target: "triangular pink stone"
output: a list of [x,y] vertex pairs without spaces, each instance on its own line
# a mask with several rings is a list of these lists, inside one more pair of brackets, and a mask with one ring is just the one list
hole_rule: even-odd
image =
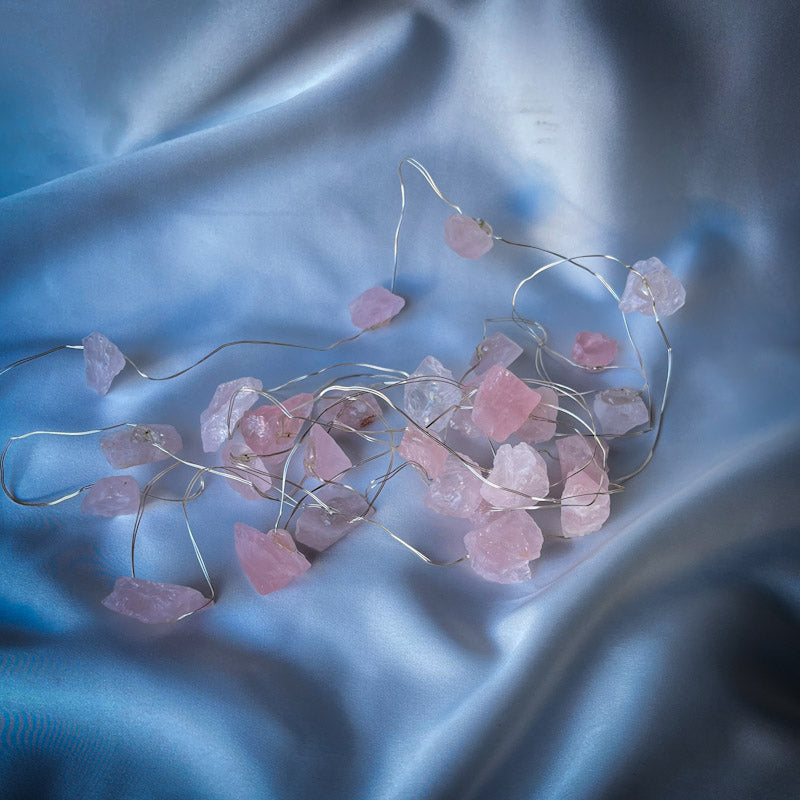
[[307,475],[323,481],[331,481],[342,478],[343,474],[352,466],[352,462],[331,436],[325,430],[322,426],[314,424],[309,431],[306,440],[306,450],[304,460],[304,467]]
[[308,560],[299,552],[289,532],[283,529],[274,529],[264,533],[242,523],[235,523],[234,535],[236,552],[245,573],[256,590],[263,595],[276,591],[286,586],[310,567]]
[[145,623],[164,623],[176,621],[212,603],[197,590],[189,587],[167,583],[156,582],[130,577],[119,577],[115,583],[114,590],[101,602],[108,608],[118,613],[135,618]]

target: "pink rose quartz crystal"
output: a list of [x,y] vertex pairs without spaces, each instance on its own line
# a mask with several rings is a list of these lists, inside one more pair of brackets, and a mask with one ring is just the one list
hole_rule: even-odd
[[240,429],[245,442],[252,452],[260,456],[275,456],[279,454],[285,455],[291,448],[305,421],[312,414],[313,396],[307,393],[303,393],[291,397],[281,403],[289,413],[289,417],[278,405],[266,405],[247,411],[243,414]]
[[647,408],[638,392],[631,388],[624,387],[603,390],[596,395],[593,405],[593,411],[599,425],[601,433],[608,434],[621,435],[638,426],[649,422],[650,417]]
[[493,467],[486,480],[502,488],[496,488],[486,483],[481,486],[480,493],[485,501],[493,506],[504,508],[519,508],[535,505],[539,499],[543,499],[549,493],[549,483],[546,463],[540,454],[526,443],[522,442],[514,446],[505,443],[496,451]]
[[352,466],[352,462],[333,438],[321,425],[313,424],[305,440],[306,449],[304,459],[304,467],[307,475],[323,481],[330,481],[341,479],[344,473]]
[[142,622],[153,624],[174,622],[206,606],[211,605],[211,601],[196,590],[189,587],[128,577],[119,577],[115,583],[114,590],[102,601],[103,605],[115,612],[134,618]]
[[398,447],[398,454],[406,461],[418,464],[431,479],[438,476],[444,467],[448,454],[447,449],[440,444],[436,434],[423,431],[417,426],[412,423],[407,427]]
[[540,386],[535,389],[540,394],[541,399],[528,418],[516,432],[517,437],[522,441],[532,444],[547,442],[556,434],[556,421],[559,407],[558,396],[553,388],[547,386]]
[[489,369],[475,396],[472,418],[476,425],[488,436],[496,441],[501,442],[520,428],[540,401],[541,395],[533,390],[517,377],[498,364]]
[[572,349],[571,358],[578,365],[589,368],[605,367],[613,363],[617,355],[618,346],[617,341],[600,332],[581,331],[577,335]]
[[117,346],[101,333],[95,332],[82,339],[87,386],[102,396],[106,395],[116,375],[120,373],[126,364],[125,358]]
[[566,480],[562,494],[561,517],[562,534],[569,538],[583,535],[599,530],[608,518],[610,513],[610,496],[607,492],[608,488],[607,477],[604,484],[596,481],[584,473],[577,473]]
[[[410,377],[412,379],[404,386],[404,409],[407,415],[421,427],[438,432],[447,427],[455,407],[459,405],[462,395],[461,389],[454,380],[453,373],[433,356],[427,356]],[[444,380],[435,380],[440,377]]]
[[[161,461],[169,458],[171,453],[178,453],[182,448],[183,444],[180,436],[173,426],[157,424],[141,424],[132,427],[128,426],[101,436],[100,446],[109,464],[116,469],[126,469],[133,466]],[[159,447],[168,451],[166,454]]]
[[[424,499],[425,504],[434,511],[441,514],[461,518],[471,518],[481,505],[481,478],[470,470],[459,458],[448,456],[444,468],[429,486]],[[470,462],[479,474],[475,464]]]
[[323,551],[360,525],[364,516],[368,518],[374,516],[374,508],[369,508],[365,498],[348,488],[332,485],[327,485],[314,492],[317,498],[326,504],[331,510],[324,508],[311,496],[304,502],[297,520],[295,535],[297,541],[318,551]]
[[484,436],[483,431],[472,421],[472,407],[468,408],[459,408],[455,409],[450,421],[450,427],[458,431],[465,436],[469,438],[479,438]]
[[353,392],[328,392],[318,400],[314,412],[317,422],[325,424],[332,424],[336,430],[361,430],[370,428],[382,414],[376,398],[372,394],[354,389]]
[[361,330],[373,329],[385,325],[402,310],[405,304],[405,299],[395,294],[382,287],[375,287],[367,290],[350,302],[349,307],[352,324]]
[[140,491],[137,481],[131,476],[125,475],[102,478],[92,485],[82,500],[81,509],[82,513],[110,517],[137,514],[140,501]]
[[446,244],[461,257],[469,259],[478,259],[486,253],[493,247],[492,230],[488,223],[481,222],[462,214],[453,214],[446,219],[444,225],[444,236]]
[[226,467],[225,474],[232,474],[248,482],[243,482],[234,478],[228,478],[227,483],[235,491],[248,500],[260,500],[271,489],[272,481],[267,468],[263,461],[251,451],[245,444],[228,440],[221,450],[221,456],[222,464]]
[[556,444],[559,460],[562,480],[567,480],[570,476],[580,473],[587,475],[591,480],[608,485],[608,479],[606,463],[607,447],[602,443],[590,436],[571,435],[557,439]]
[[483,340],[477,347],[470,361],[470,367],[474,368],[466,377],[466,382],[470,385],[475,386],[479,385],[485,375],[491,367],[497,364],[503,367],[507,368],[523,353],[523,349],[515,342],[500,332],[496,332],[491,336]]
[[[231,399],[236,395],[232,408],[230,424],[231,433],[246,410],[252,407],[258,399],[256,392],[262,390],[262,382],[254,378],[242,378],[220,384],[217,388],[209,405],[201,414],[201,436],[204,453],[216,452],[229,437],[228,414],[231,407]],[[240,391],[244,389],[256,391]]]
[[644,276],[651,292],[646,291],[642,278],[633,272],[628,273],[625,289],[619,303],[620,310],[625,313],[636,311],[649,316],[653,316],[653,300],[659,317],[671,316],[684,305],[686,293],[682,284],[658,258],[652,257],[646,260],[636,262],[632,268]]
[[304,572],[310,568],[310,563],[298,550],[289,532],[283,529],[272,529],[267,534],[242,523],[236,523],[234,533],[236,552],[245,573],[258,593],[264,595],[283,588]]

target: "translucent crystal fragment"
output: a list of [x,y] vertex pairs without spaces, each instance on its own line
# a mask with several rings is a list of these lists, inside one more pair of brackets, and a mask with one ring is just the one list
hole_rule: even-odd
[[295,535],[297,541],[318,551],[323,551],[359,526],[363,521],[362,517],[370,517],[374,515],[374,508],[369,508],[366,499],[350,489],[327,484],[315,492],[316,497],[326,505],[327,509],[310,496],[305,502],[297,520]]
[[404,386],[404,410],[418,425],[433,431],[441,431],[448,425],[454,409],[460,404],[462,393],[460,387],[455,383],[452,372],[446,368],[434,356],[427,356],[410,377],[412,379]]
[[610,496],[607,492],[609,482],[598,482],[587,473],[579,472],[566,480],[562,494],[561,517],[562,534],[566,537],[576,537],[600,530],[610,515]]
[[130,427],[126,426],[119,430],[107,433],[100,438],[100,446],[109,464],[116,469],[126,469],[133,466],[165,460],[169,458],[171,453],[179,452],[183,445],[180,435],[172,425],[149,424]]
[[125,475],[102,478],[93,484],[84,496],[81,505],[81,513],[109,517],[137,514],[140,501],[140,490],[137,482],[133,477]]
[[673,314],[684,305],[686,293],[682,284],[658,258],[652,257],[646,260],[636,262],[632,268],[644,276],[650,289],[648,292],[641,277],[633,272],[629,272],[623,294],[619,303],[620,310],[625,313],[636,311],[649,316],[653,316],[653,300],[659,317],[665,317]]
[[108,392],[115,376],[125,367],[125,358],[117,346],[101,333],[95,332],[82,339],[87,386],[103,396]]
[[520,428],[540,401],[541,395],[532,389],[510,372],[498,364],[489,369],[475,396],[472,415],[473,422],[488,436],[496,441],[501,442]]
[[226,473],[235,476],[227,480],[228,485],[247,500],[261,500],[272,487],[272,481],[267,467],[261,458],[257,456],[244,444],[228,440],[221,450],[221,456],[222,464],[227,468]]
[[523,352],[522,348],[515,342],[500,332],[496,332],[491,336],[483,340],[477,347],[470,361],[471,372],[466,376],[466,380],[469,385],[478,386],[490,368],[498,364],[507,369]]
[[649,413],[646,406],[637,391],[631,388],[624,387],[603,390],[596,395],[593,405],[593,412],[602,433],[620,435],[640,425],[649,422]]
[[535,389],[540,394],[541,399],[528,418],[516,432],[517,437],[522,441],[532,444],[547,442],[556,434],[556,422],[559,406],[557,393],[550,386],[540,386]]
[[580,473],[585,475],[597,483],[603,483],[608,487],[608,478],[606,466],[607,447],[593,437],[576,435],[571,435],[557,439],[556,444],[559,460],[562,480],[566,480],[571,476]]
[[353,326],[361,330],[373,329],[385,325],[402,310],[405,304],[405,299],[382,287],[375,287],[367,290],[349,303],[349,310]]
[[469,259],[478,259],[486,253],[493,247],[492,230],[488,223],[482,222],[462,214],[453,214],[446,219],[444,225],[444,236],[446,244],[461,257]]
[[352,462],[333,438],[322,426],[314,424],[310,429],[305,441],[306,447],[304,459],[304,467],[307,475],[323,481],[330,481],[341,479],[346,471],[352,466]]
[[522,442],[514,446],[507,444],[500,446],[495,454],[494,463],[487,480],[500,488],[484,483],[480,490],[483,499],[492,506],[504,508],[518,508],[535,505],[537,500],[547,496],[549,489],[549,483],[546,463],[540,454],[526,443]]
[[319,423],[330,424],[337,430],[361,430],[370,428],[381,415],[381,410],[375,397],[369,393],[355,390],[351,393],[338,391],[328,393],[318,400],[315,409],[315,417]]
[[[444,468],[429,486],[423,502],[436,513],[459,518],[469,518],[477,511],[481,504],[481,480],[461,459],[448,455]],[[473,468],[477,468],[474,462],[470,462]]]
[[[231,401],[234,396],[230,420],[230,432],[234,429],[246,410],[252,407],[259,397],[255,392],[262,390],[262,382],[257,379],[247,377],[223,383],[218,386],[209,405],[201,414],[201,437],[204,452],[216,452],[229,436],[228,412],[231,407]],[[245,389],[255,391],[241,391]]]
[[290,533],[283,529],[272,529],[267,534],[242,523],[236,523],[234,529],[235,549],[243,570],[258,593],[263,595],[282,589],[310,568],[310,563],[297,549]]
[[103,605],[113,611],[149,624],[174,622],[212,603],[197,590],[189,587],[128,577],[121,577],[116,580],[113,591],[102,601]]
[[240,429],[245,442],[252,452],[260,456],[285,456],[291,448],[305,421],[312,414],[313,396],[307,393],[302,393],[289,398],[282,403],[288,414],[276,405],[266,405],[243,412]]
[[398,447],[398,454],[405,460],[419,465],[430,478],[434,478],[439,475],[444,467],[448,454],[447,449],[439,443],[438,437],[433,433],[420,430],[416,425],[410,424],[406,429]]
[[577,335],[572,349],[571,358],[578,365],[589,368],[597,368],[607,366],[613,363],[616,358],[618,349],[617,341],[600,332],[581,331]]
[[472,408],[456,408],[453,413],[450,422],[450,427],[469,438],[477,438],[485,436],[483,432],[472,420]]

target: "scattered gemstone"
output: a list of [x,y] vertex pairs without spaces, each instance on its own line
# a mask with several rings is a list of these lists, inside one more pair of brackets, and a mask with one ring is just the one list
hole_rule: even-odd
[[[410,376],[411,380],[404,385],[404,409],[407,415],[420,426],[435,431],[441,431],[448,425],[454,409],[459,405],[462,395],[461,389],[454,380],[452,372],[446,368],[434,356],[427,356],[420,364],[416,371]],[[440,377],[445,380],[435,380]]]
[[283,588],[311,567],[309,561],[299,552],[289,532],[283,529],[272,529],[267,534],[242,523],[235,523],[234,535],[236,552],[245,573],[258,593],[264,595]]
[[119,348],[101,333],[95,332],[82,339],[87,386],[102,396],[107,393],[115,377],[125,366],[125,359]]
[[653,300],[659,317],[671,316],[685,304],[686,291],[682,284],[658,258],[654,257],[636,262],[632,267],[646,278],[650,293],[645,289],[642,277],[629,270],[624,291],[619,304],[620,310],[625,313],[636,311],[649,316],[653,316]]
[[353,325],[361,330],[373,329],[385,325],[402,310],[405,304],[405,299],[395,294],[382,287],[375,287],[367,290],[350,302],[349,307],[350,314]]
[[306,447],[304,459],[304,467],[307,475],[323,481],[332,481],[341,478],[343,474],[352,467],[352,462],[333,438],[322,426],[314,424],[310,429],[306,438]]
[[578,365],[589,368],[605,367],[613,363],[617,355],[618,346],[617,341],[600,332],[581,331],[577,335],[572,350],[571,359]]
[[488,476],[488,481],[502,488],[496,488],[484,482],[479,492],[490,505],[503,508],[519,508],[533,505],[549,493],[549,482],[546,463],[540,454],[526,443],[522,442],[514,446],[506,444],[499,447],[495,455],[493,467]]
[[475,368],[466,376],[466,382],[470,385],[477,386],[491,367],[497,364],[505,368],[509,367],[523,352],[522,348],[515,342],[500,332],[496,332],[491,336],[483,340],[477,347],[470,361],[470,367]]
[[332,510],[330,511],[318,504],[313,497],[308,497],[298,517],[295,534],[296,540],[318,551],[323,551],[360,525],[364,516],[370,517],[374,515],[374,508],[369,508],[366,499],[352,490],[339,486],[325,485],[314,494]]
[[562,532],[565,537],[576,537],[600,530],[610,514],[610,497],[608,493],[608,481],[606,476],[605,482],[599,483],[585,472],[579,472],[565,481],[561,502],[561,520]]
[[250,483],[245,483],[234,478],[228,478],[227,483],[234,490],[248,500],[261,500],[270,489],[273,484],[267,468],[261,458],[252,453],[246,445],[235,441],[227,441],[222,449],[221,454],[222,463],[226,468],[226,473],[232,473]]
[[540,394],[541,399],[528,418],[516,432],[517,437],[522,441],[532,444],[547,442],[556,434],[556,420],[559,406],[558,397],[554,389],[548,386],[540,386],[535,390]]
[[282,403],[289,416],[277,405],[267,405],[243,412],[240,429],[245,442],[252,452],[260,456],[283,456],[283,461],[299,433],[306,418],[310,416],[314,397],[306,392],[289,398]]
[[[127,426],[119,430],[107,433],[100,438],[100,445],[109,464],[116,469],[126,469],[133,466],[165,460],[182,449],[183,443],[177,430],[172,425],[153,424],[145,425]],[[164,453],[159,447],[169,451]]]
[[493,247],[492,230],[488,223],[482,222],[462,214],[453,214],[446,219],[444,225],[444,236],[446,244],[461,257],[469,259],[478,259],[486,253]]
[[465,535],[464,541],[472,567],[479,575],[487,580],[500,583],[515,583],[529,579],[531,575],[529,562],[539,557],[543,541],[543,536],[539,527],[527,512],[520,510],[510,510],[492,514],[486,514],[472,522],[476,526]]
[[[424,501],[427,506],[437,513],[460,518],[471,518],[481,505],[481,478],[472,472],[460,458],[448,456],[444,468],[429,486]],[[470,461],[471,467],[476,468],[475,463]]]
[[450,427],[458,431],[465,436],[469,438],[479,438],[484,436],[483,431],[472,421],[472,407],[468,408],[459,408],[455,409],[450,421]]
[[138,484],[132,476],[112,476],[100,479],[89,488],[82,501],[81,506],[82,513],[109,517],[113,517],[134,514],[138,512],[140,500],[140,492]]
[[218,386],[209,405],[201,414],[201,438],[204,452],[216,452],[229,437],[228,413],[231,406],[231,399],[236,395],[232,409],[230,421],[230,432],[234,429],[246,410],[252,407],[258,398],[256,392],[262,390],[262,381],[247,377],[223,383]]
[[152,624],[174,622],[206,606],[211,605],[211,601],[196,590],[189,587],[128,577],[121,577],[116,580],[113,591],[102,601],[103,605],[115,612],[137,619],[142,622]]
[[606,465],[607,447],[602,443],[592,437],[576,435],[561,437],[556,442],[561,472],[561,477],[563,481],[576,474],[583,474],[597,483],[608,485],[608,478]]
[[423,430],[411,423],[406,429],[398,448],[398,454],[405,460],[419,465],[430,479],[438,476],[444,467],[448,454],[447,449],[439,443],[439,439],[433,432]]
[[323,424],[331,424],[336,430],[362,430],[371,427],[380,416],[381,411],[377,401],[373,395],[367,392],[360,392],[356,389],[352,393],[337,391],[328,393],[318,400],[314,413],[317,421]]
[[533,390],[517,377],[497,363],[489,369],[475,396],[472,418],[476,425],[488,436],[496,441],[501,442],[520,428],[540,401],[541,395]]
[[649,413],[645,404],[637,391],[631,388],[624,387],[603,390],[596,395],[593,405],[594,414],[599,424],[601,432],[605,434],[623,434],[640,425],[649,422]]

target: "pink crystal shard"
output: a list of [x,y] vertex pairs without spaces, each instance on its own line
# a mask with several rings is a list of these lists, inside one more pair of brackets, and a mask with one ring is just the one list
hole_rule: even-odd
[[236,552],[245,573],[258,593],[264,595],[283,588],[311,567],[309,561],[299,552],[289,532],[283,529],[272,529],[266,534],[243,523],[235,523],[234,535]]
[[351,393],[338,391],[328,393],[318,400],[314,413],[318,423],[332,424],[335,429],[344,430],[361,430],[370,428],[381,415],[381,411],[374,396],[369,393],[355,390]]
[[318,551],[323,551],[360,525],[364,516],[372,517],[375,509],[368,509],[367,501],[362,496],[351,490],[344,487],[326,485],[315,492],[316,497],[330,508],[330,512],[310,497],[306,500],[297,521],[295,536],[298,541]]
[[438,476],[444,467],[448,454],[447,449],[440,444],[437,436],[433,433],[420,430],[416,425],[411,424],[407,427],[398,447],[398,454],[406,461],[418,464],[431,479]]
[[576,435],[570,435],[558,439],[556,443],[559,459],[562,480],[566,480],[571,476],[582,473],[595,482],[608,486],[608,479],[606,465],[607,447],[592,437]]
[[342,478],[343,474],[352,466],[352,462],[331,436],[325,430],[322,426],[314,424],[310,429],[306,438],[306,448],[304,460],[304,467],[307,475],[323,481],[331,481]]
[[684,305],[686,293],[682,284],[658,258],[652,257],[646,260],[636,262],[632,267],[645,277],[650,289],[649,293],[645,288],[642,279],[633,272],[629,272],[623,294],[619,304],[619,309],[626,314],[635,311],[653,317],[653,300],[659,317],[671,316]]
[[561,517],[562,534],[566,537],[580,536],[599,530],[608,518],[610,513],[610,497],[607,493],[608,487],[607,477],[604,484],[599,484],[587,474],[579,472],[566,480],[562,494]]
[[472,567],[479,575],[487,580],[499,583],[515,583],[529,579],[531,575],[529,562],[539,557],[543,541],[543,536],[539,527],[526,511],[510,510],[492,514],[487,514],[474,521],[475,527],[466,534],[464,541]]
[[[461,389],[454,380],[452,372],[446,368],[434,356],[427,356],[420,364],[404,387],[404,409],[407,415],[421,427],[440,432],[448,425],[454,409],[460,403],[462,394]],[[444,380],[436,380],[437,377]]]
[[638,392],[632,388],[623,387],[603,390],[596,395],[593,405],[594,414],[600,426],[601,432],[605,434],[623,434],[640,425],[649,422],[649,412]]
[[82,513],[109,517],[136,514],[139,508],[140,496],[139,486],[134,478],[126,475],[102,478],[92,485],[82,500],[81,509]]
[[577,335],[572,349],[571,358],[578,365],[590,368],[595,368],[608,366],[616,359],[618,347],[617,341],[599,332],[580,331]]
[[464,435],[469,438],[479,438],[484,436],[483,431],[472,421],[472,408],[457,408],[454,411],[450,421],[450,426]]
[[536,390],[542,398],[522,426],[515,432],[520,440],[532,444],[546,442],[553,438],[556,432],[556,420],[559,406],[557,393],[550,386],[539,386]]
[[489,369],[475,396],[472,419],[488,436],[496,441],[501,442],[520,428],[540,401],[541,395],[527,386],[523,381],[498,364]]
[[248,500],[261,500],[273,485],[267,469],[262,460],[250,451],[247,446],[238,442],[228,441],[221,450],[221,456],[222,464],[227,468],[226,473],[235,475],[247,481],[252,485],[233,478],[228,479],[229,486]]
[[[232,431],[241,418],[245,411],[252,407],[259,397],[255,392],[262,390],[262,382],[254,378],[242,378],[220,384],[217,388],[209,405],[201,414],[201,438],[204,452],[216,452],[223,443],[229,438],[228,415],[232,397],[236,396],[233,404],[230,422],[230,430]],[[256,391],[240,391],[244,389]]]
[[402,310],[405,304],[404,298],[394,294],[386,289],[379,286],[367,290],[350,302],[349,307],[352,324],[361,330],[373,329],[385,325]]
[[137,619],[142,622],[152,624],[174,622],[212,603],[196,590],[189,587],[128,577],[119,577],[115,583],[114,590],[102,601],[103,605],[115,612]]
[[497,364],[507,368],[523,353],[523,349],[515,342],[500,332],[497,332],[491,336],[483,340],[477,347],[470,361],[470,366],[474,368],[467,376],[466,380],[470,385],[477,386],[491,367]]
[[[448,456],[444,468],[435,480],[429,486],[424,500],[425,504],[434,511],[441,514],[461,518],[470,518],[477,511],[481,504],[481,479],[468,468],[460,459],[453,456]],[[470,462],[474,469],[475,464]]]
[[277,405],[267,405],[243,412],[240,429],[245,442],[252,452],[261,456],[275,456],[279,454],[287,455],[302,427],[304,420],[312,414],[313,395],[306,393],[302,393],[289,398],[282,403],[291,416],[287,416]]
[[[117,431],[107,433],[100,438],[100,445],[109,464],[116,469],[126,469],[133,466],[166,460],[170,453],[178,453],[183,445],[180,435],[172,425],[148,424],[131,427],[127,426]],[[166,454],[154,444],[168,451]]]
[[94,332],[82,340],[87,386],[102,396],[107,393],[115,377],[125,366],[125,358],[119,349],[107,338],[98,332]]
[[496,452],[493,466],[487,480],[501,488],[496,488],[484,482],[480,490],[482,496],[490,505],[503,508],[520,508],[535,505],[538,499],[542,499],[548,494],[549,486],[546,463],[540,454],[526,443],[522,442],[514,446],[507,444],[501,446]]
[[469,259],[478,259],[490,250],[493,246],[492,229],[486,222],[479,222],[475,219],[461,214],[453,214],[446,219],[444,225],[444,236],[446,244],[461,257]]

